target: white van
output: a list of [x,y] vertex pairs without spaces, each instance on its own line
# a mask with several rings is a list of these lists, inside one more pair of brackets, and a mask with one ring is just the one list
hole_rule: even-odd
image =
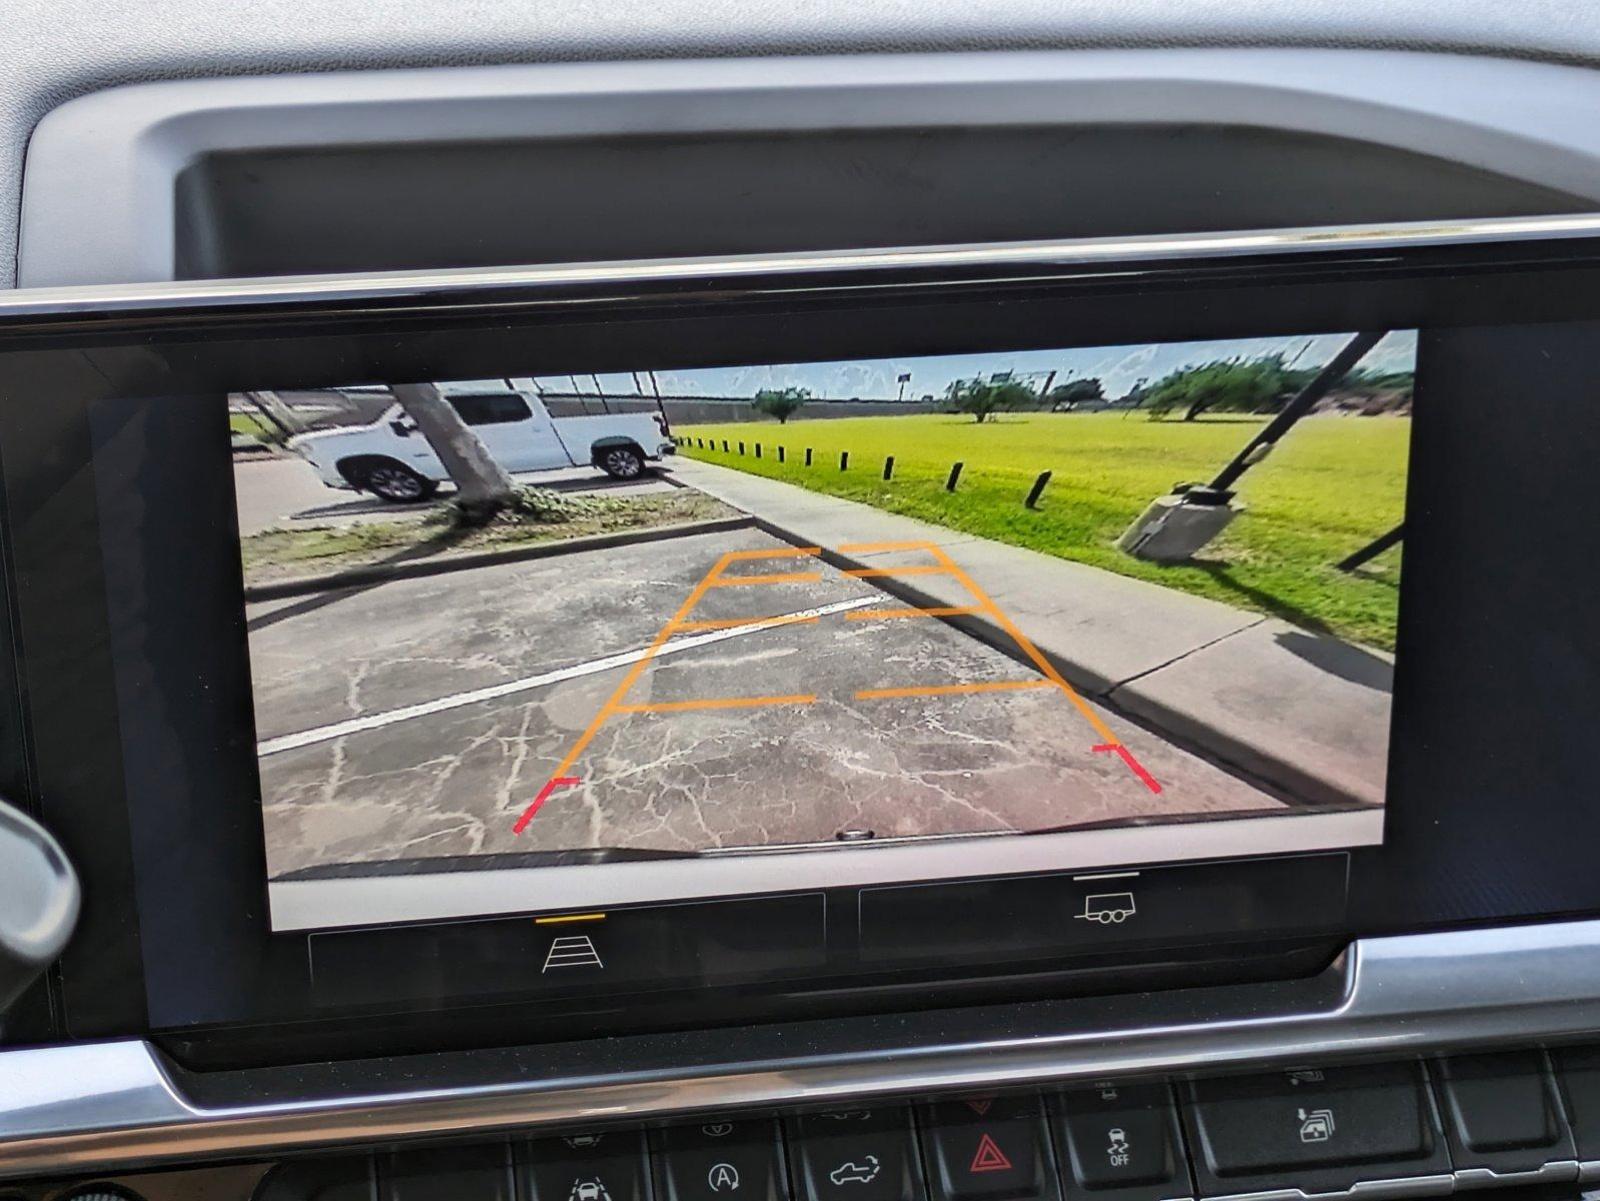
[[[510,473],[526,473],[590,464],[617,479],[632,479],[644,473],[647,462],[672,453],[674,447],[666,419],[658,413],[605,414],[555,418],[546,409],[531,379],[440,382],[438,389],[495,458]],[[428,499],[449,477],[438,457],[397,403],[368,425],[348,426],[296,435],[286,445],[313,465],[323,483],[334,488],[368,491],[389,502],[408,503]]]

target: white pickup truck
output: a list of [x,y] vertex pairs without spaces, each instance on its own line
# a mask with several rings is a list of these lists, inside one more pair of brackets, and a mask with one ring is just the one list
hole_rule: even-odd
[[[510,473],[524,473],[591,464],[616,479],[632,479],[643,473],[647,462],[672,453],[674,446],[666,420],[661,414],[637,413],[551,417],[530,378],[449,382],[435,386],[479,437],[493,457]],[[437,456],[397,403],[370,424],[339,427],[296,435],[287,447],[308,461],[326,486],[367,491],[396,504],[428,499],[449,476]]]

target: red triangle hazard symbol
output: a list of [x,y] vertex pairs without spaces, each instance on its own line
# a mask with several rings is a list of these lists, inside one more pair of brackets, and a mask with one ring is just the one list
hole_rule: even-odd
[[984,1133],[980,1138],[969,1169],[973,1173],[1010,1170],[1014,1166],[988,1133]]
[[964,1103],[979,1116],[985,1116],[993,1103],[993,1098],[983,1098],[981,1099],[967,1099]]

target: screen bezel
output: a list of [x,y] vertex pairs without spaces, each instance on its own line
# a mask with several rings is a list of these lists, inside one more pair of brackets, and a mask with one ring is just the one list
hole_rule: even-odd
[[[77,1033],[128,1032],[147,1026],[126,805],[101,799],[120,791],[120,739],[89,741],[90,753],[40,746],[38,734],[75,703],[81,727],[118,728],[107,642],[94,634],[99,545],[86,453],[85,405],[103,397],[188,395],[390,378],[445,378],[569,370],[623,370],[643,357],[658,367],[792,360],[794,345],[827,346],[816,358],[866,357],[890,345],[900,354],[1295,333],[1357,327],[1432,328],[1600,317],[1600,256],[1588,241],[1344,252],[1212,262],[1149,263],[1133,268],[1040,266],[1019,280],[1016,266],[919,278],[888,267],[880,277],[785,276],[731,289],[725,281],[674,282],[667,295],[597,295],[591,282],[562,298],[536,288],[487,303],[481,295],[450,298],[305,301],[226,311],[177,310],[128,316],[32,315],[0,325],[0,392],[49,406],[49,419],[3,422],[13,587],[22,614],[24,671],[34,733],[33,771],[42,809],[97,886],[90,896],[84,934],[66,960],[64,978]],[[210,1021],[222,1025],[308,1016],[293,1009],[228,1018],[223,1011],[283,974],[287,963],[265,935],[264,861],[260,825],[196,811],[183,836],[213,835],[241,887],[210,915],[205,949],[227,961],[239,983]],[[1516,916],[1517,912],[1476,913],[1442,907],[1353,915],[1345,934],[1383,933]],[[1395,693],[1398,714],[1414,691],[1403,649]],[[57,635],[28,639],[47,603]],[[67,702],[45,682],[59,678],[84,684]],[[1525,912],[1585,912],[1600,906],[1587,897],[1583,904]],[[837,997],[849,982],[830,978],[826,990]],[[716,344],[715,357],[684,349]],[[72,571],[61,573],[65,543]]]

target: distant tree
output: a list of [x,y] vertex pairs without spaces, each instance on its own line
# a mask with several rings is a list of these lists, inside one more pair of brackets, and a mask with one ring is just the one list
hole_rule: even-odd
[[809,389],[791,386],[780,389],[764,389],[757,392],[752,402],[752,406],[756,411],[777,419],[782,425],[813,396]]
[[1339,383],[1342,390],[1372,394],[1386,394],[1410,402],[1414,391],[1414,372],[1409,370],[1377,370],[1357,366]]
[[1102,400],[1105,396],[1101,380],[1096,377],[1085,377],[1067,381],[1051,389],[1046,398],[1050,403],[1052,408],[1058,410],[1071,407],[1079,403]]
[[1149,388],[1145,406],[1153,418],[1163,417],[1175,409],[1184,409],[1184,421],[1192,421],[1205,412],[1259,412],[1273,410],[1285,395],[1292,393],[1299,373],[1286,371],[1281,356],[1277,354],[1246,361],[1216,361],[1172,372]]
[[956,380],[947,389],[946,398],[953,411],[973,414],[977,423],[983,423],[994,412],[1024,407],[1037,401],[1035,393],[1025,385],[1014,381],[987,382],[979,380]]

